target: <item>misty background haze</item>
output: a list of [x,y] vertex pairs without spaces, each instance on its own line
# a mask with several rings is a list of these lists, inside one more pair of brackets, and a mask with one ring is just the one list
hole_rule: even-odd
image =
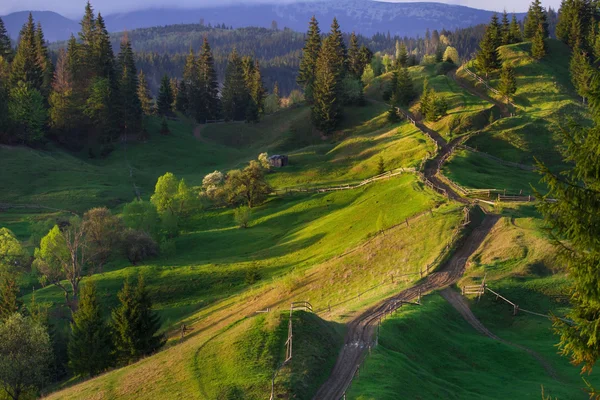
[[[238,3],[247,4],[287,4],[301,1],[305,2],[311,0],[180,0],[175,4],[170,0],[131,0],[127,1],[117,0],[94,0],[93,7],[106,15],[110,14],[144,9],[168,7],[168,8],[195,9],[204,7],[225,6]],[[14,12],[27,10],[46,11],[54,11],[67,17],[76,18],[82,15],[85,0],[60,0],[56,2],[48,2],[48,0],[5,0],[0,3],[0,15],[6,15]],[[505,9],[510,12],[523,12],[527,10],[529,2],[521,0],[440,0],[436,2],[449,4],[466,6],[481,9],[496,11],[501,11]],[[542,4],[546,7],[551,6],[558,9],[561,0],[542,0]],[[378,0],[381,1],[399,3],[408,3],[419,2],[414,0]]]

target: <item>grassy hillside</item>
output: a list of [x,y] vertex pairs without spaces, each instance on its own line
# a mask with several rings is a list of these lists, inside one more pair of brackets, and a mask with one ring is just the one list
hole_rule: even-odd
[[[494,115],[494,119],[499,116],[493,105],[469,93],[454,82],[446,73],[452,67],[447,64],[437,64],[433,65],[417,66],[409,68],[415,90],[420,98],[425,78],[429,83],[429,87],[434,89],[438,93],[448,102],[448,114],[438,121],[426,123],[429,127],[437,131],[449,140],[457,136],[483,128],[490,122],[490,115]],[[388,73],[376,78],[365,90],[366,96],[379,101],[383,101],[382,94],[389,84],[392,74]],[[418,115],[419,111],[418,98],[410,109],[414,114]]]
[[[395,399],[399,392],[410,398],[449,398],[504,399],[508,398],[529,399],[540,398],[542,384],[548,394],[559,399],[584,399],[588,397],[582,390],[584,384],[576,369],[563,357],[558,354],[555,345],[558,339],[553,333],[551,321],[542,317],[521,313],[515,317],[511,306],[486,293],[479,303],[472,297],[469,306],[486,327],[501,338],[536,351],[558,372],[558,381],[549,376],[538,362],[527,353],[479,334],[439,295],[428,296],[422,307],[405,307],[382,325],[379,345],[368,359],[361,371],[360,378],[354,381],[348,399]],[[479,284],[485,275],[489,287],[517,303],[521,308],[544,314],[564,315],[568,302],[570,287],[552,246],[541,230],[542,222],[532,206],[504,209],[505,217],[499,221],[490,235],[468,262],[469,268],[458,286]],[[585,378],[596,384],[600,381],[600,374],[596,372]],[[420,336],[415,332],[429,332]]]

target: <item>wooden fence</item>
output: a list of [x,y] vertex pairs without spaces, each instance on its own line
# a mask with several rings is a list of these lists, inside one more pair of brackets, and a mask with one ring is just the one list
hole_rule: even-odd
[[272,193],[276,195],[280,195],[292,193],[321,193],[346,190],[356,189],[374,182],[392,178],[407,173],[412,173],[416,172],[416,168],[399,168],[392,171],[366,179],[358,183],[344,185],[331,187],[315,187],[293,188],[275,189]]
[[488,90],[495,94],[504,98],[508,104],[512,105],[514,107],[518,107],[512,101],[504,96],[496,89],[489,85],[489,83],[469,69],[468,67],[464,66],[463,69],[466,73],[478,82],[485,86]]

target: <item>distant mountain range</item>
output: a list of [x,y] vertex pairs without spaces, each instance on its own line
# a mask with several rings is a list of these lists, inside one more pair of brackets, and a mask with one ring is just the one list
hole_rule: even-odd
[[[310,16],[315,15],[320,22],[322,31],[328,31],[331,20],[336,16],[342,28],[345,32],[354,31],[366,35],[390,32],[391,35],[408,36],[423,36],[427,29],[447,29],[451,30],[489,22],[492,12],[461,6],[425,2],[405,3],[393,3],[368,0],[318,0],[278,5],[250,4],[190,9],[169,8],[165,9],[149,9],[105,16],[108,31],[114,32],[139,28],[186,23],[198,23],[202,20],[206,24],[225,24],[234,28],[251,26],[268,27],[275,21],[280,29],[287,27],[296,31],[306,31]],[[47,39],[51,41],[64,40],[79,30],[79,23],[56,13],[46,11],[33,13],[35,20],[41,22]],[[16,39],[19,31],[26,19],[28,12],[18,12],[2,17],[11,36]]]

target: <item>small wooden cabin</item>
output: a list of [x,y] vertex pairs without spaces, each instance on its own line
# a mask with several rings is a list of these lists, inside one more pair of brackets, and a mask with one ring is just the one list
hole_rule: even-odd
[[288,165],[288,156],[286,155],[273,155],[268,158],[268,160],[269,164],[273,167],[280,168]]

